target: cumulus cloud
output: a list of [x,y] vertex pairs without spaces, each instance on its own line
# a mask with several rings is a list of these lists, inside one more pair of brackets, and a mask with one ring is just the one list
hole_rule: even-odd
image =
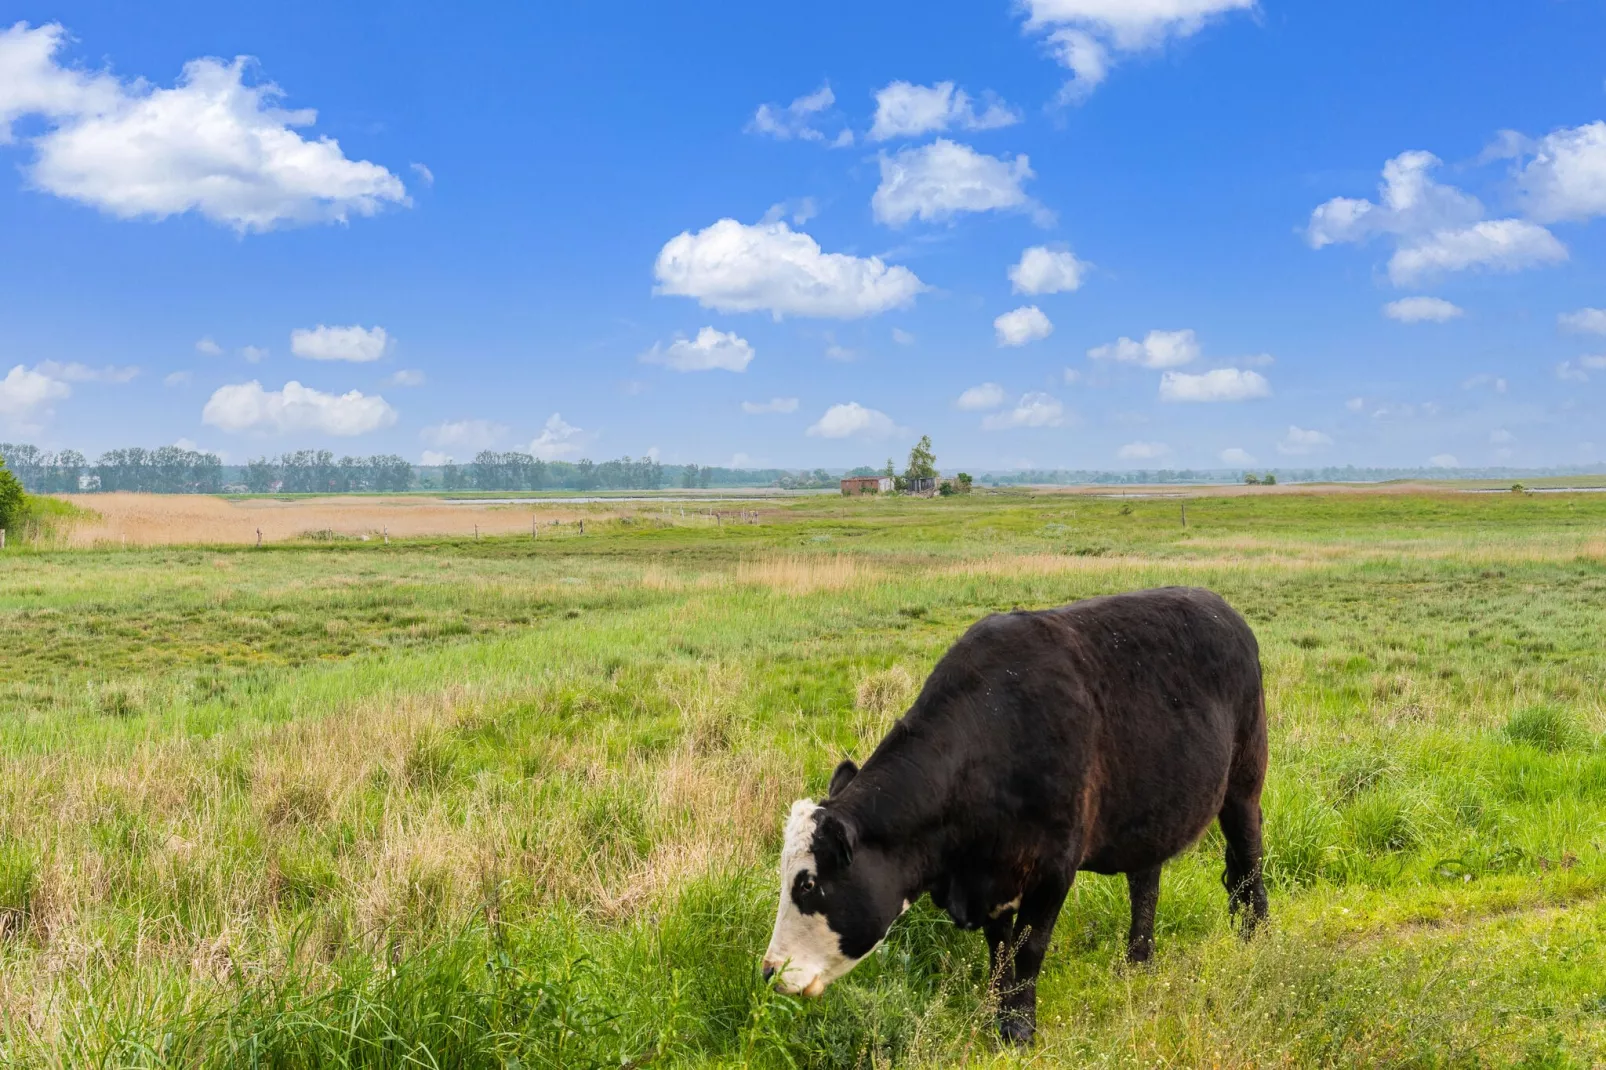
[[1572,333],[1606,334],[1606,309],[1590,308],[1582,308],[1569,313],[1564,313],[1558,316],[1558,324],[1562,329]]
[[582,429],[569,424],[557,412],[548,418],[541,432],[529,445],[528,452],[538,459],[549,461],[562,459],[580,453],[590,437]]
[[20,22],[0,34],[0,141],[11,140],[10,122],[27,114],[43,117],[49,129],[31,141],[36,154],[26,173],[37,189],[93,206],[115,217],[163,219],[190,211],[240,232],[264,231],[280,225],[348,221],[353,215],[370,216],[388,204],[409,204],[401,179],[379,164],[349,159],[333,138],[306,139],[295,130],[315,123],[316,111],[281,109],[282,91],[271,83],[246,84],[249,58],[190,60],[173,88],[154,87],[141,80],[126,83],[109,74],[75,71],[57,62],[67,34],[59,24],[31,28]]
[[186,370],[171,372],[163,378],[163,386],[170,388],[174,388],[188,385],[192,379],[192,373]]
[[1584,367],[1593,370],[1606,370],[1606,355],[1594,355],[1581,357],[1579,363]]
[[1051,395],[1041,392],[1034,392],[1023,395],[1012,409],[990,415],[983,420],[982,426],[983,430],[1004,430],[1020,428],[1054,427],[1063,424],[1065,412],[1062,403]]
[[[794,139],[816,142],[827,142],[827,137],[814,124],[831,109],[835,102],[835,95],[827,83],[815,91],[796,98],[789,105],[761,104],[748,126],[746,131],[785,141]],[[844,147],[852,144],[852,132],[845,129],[829,141],[833,147]]]
[[1053,325],[1048,318],[1036,305],[1021,307],[999,316],[994,320],[995,333],[998,346],[1018,347],[1046,337],[1053,332]]
[[1433,180],[1430,173],[1442,163],[1433,153],[1409,150],[1385,163],[1378,202],[1338,197],[1315,208],[1306,231],[1307,242],[1316,250],[1335,243],[1358,243],[1384,235],[1396,245],[1387,267],[1391,282],[1400,287],[1447,272],[1477,269],[1514,272],[1568,259],[1567,248],[1544,227],[1522,218],[1486,220],[1484,208],[1475,196]]
[[1231,447],[1221,451],[1219,457],[1223,463],[1231,465],[1250,465],[1255,463],[1255,457],[1242,448],[1236,447]]
[[414,369],[399,369],[383,381],[387,385],[407,388],[420,387],[426,383],[426,375],[422,370]]
[[1285,436],[1277,445],[1278,451],[1286,455],[1304,455],[1332,445],[1334,440],[1326,434],[1316,430],[1304,429],[1294,425],[1290,425]]
[[1045,34],[1051,53],[1073,76],[1060,91],[1059,103],[1082,102],[1108,75],[1109,69],[1120,56],[1159,47],[1169,39],[1190,37],[1214,19],[1233,12],[1253,10],[1256,0],[1021,0],[1027,15],[1026,30]]
[[1598,121],[1578,127],[1559,129],[1534,141],[1508,131],[1503,132],[1502,148],[1495,149],[1492,154],[1516,156],[1519,161],[1513,173],[1519,202],[1529,217],[1540,222],[1581,221],[1606,214],[1606,122]]
[[1119,459],[1128,460],[1157,460],[1162,459],[1170,455],[1171,451],[1170,447],[1163,443],[1155,442],[1137,441],[1120,446],[1117,454]]
[[1515,436],[1507,430],[1502,428],[1491,432],[1489,442],[1494,445],[1506,445],[1515,441]]
[[411,162],[408,167],[421,178],[419,179],[427,186],[433,187],[435,181],[435,177],[432,171],[427,165],[417,162]]
[[315,328],[293,330],[291,334],[291,350],[294,355],[307,359],[323,361],[341,361],[363,363],[377,361],[384,356],[392,341],[383,327],[366,328],[359,326],[330,326],[320,325]]
[[43,361],[36,366],[36,371],[47,376],[68,382],[92,382],[125,384],[139,375],[139,368],[135,366],[106,366],[99,368],[93,368],[78,362],[61,363],[54,361]]
[[448,453],[431,450],[423,450],[421,456],[420,463],[427,467],[439,467],[454,463],[454,457]]
[[891,417],[880,411],[864,407],[855,402],[832,405],[816,423],[808,428],[806,434],[810,436],[834,439],[857,437],[884,439],[898,432],[898,427]]
[[694,339],[677,338],[666,347],[656,345],[641,357],[644,362],[661,364],[674,371],[685,372],[716,370],[743,372],[754,357],[754,350],[748,342],[733,332],[721,332],[710,326],[702,327]]
[[983,411],[997,408],[1005,402],[1005,392],[999,384],[988,382],[966,389],[955,402],[958,408],[965,411]]
[[694,298],[705,307],[724,312],[768,311],[778,320],[787,315],[845,319],[861,318],[908,305],[927,287],[907,267],[886,265],[880,258],[822,252],[817,242],[806,233],[792,231],[783,221],[745,225],[727,217],[696,233],[684,232],[665,244],[655,263],[656,293]]
[[1571,361],[1562,361],[1556,367],[1556,378],[1566,381],[1584,383],[1589,381],[1589,377],[1586,371]]
[[785,414],[797,411],[799,404],[799,399],[794,397],[775,397],[766,402],[758,402],[742,401],[741,406],[743,412],[749,414]]
[[1045,246],[1035,246],[1026,249],[1017,263],[1009,268],[1007,274],[1014,292],[1034,295],[1076,291],[1082,286],[1089,264],[1076,258],[1071,252],[1052,250]]
[[1430,461],[1433,467],[1442,468],[1456,468],[1460,467],[1460,463],[1454,454],[1442,453],[1433,456]]
[[30,370],[19,364],[14,366],[0,382],[0,418],[19,427],[32,427],[34,421],[51,413],[53,403],[71,397],[71,388],[68,383],[45,373],[37,368]]
[[397,413],[380,395],[368,396],[354,390],[341,395],[325,393],[289,380],[281,391],[266,391],[257,380],[246,383],[227,385],[216,390],[205,405],[202,415],[202,423],[230,432],[254,431],[275,433],[312,432],[342,437],[356,436],[391,426],[396,422]]
[[900,345],[909,345],[914,344],[917,336],[906,330],[894,327],[891,332],[891,336],[894,342]]
[[483,419],[470,419],[457,421],[448,421],[423,428],[419,436],[426,442],[437,447],[459,446],[465,449],[478,450],[488,448],[506,435],[508,428],[503,425]]
[[1271,395],[1270,383],[1257,372],[1239,368],[1220,368],[1198,374],[1167,371],[1162,375],[1159,390],[1160,399],[1169,402],[1229,402],[1261,398]]
[[985,155],[965,145],[941,138],[929,144],[879,156],[880,182],[871,200],[876,221],[898,228],[917,218],[924,222],[946,222],[958,214],[1005,210],[1031,212],[1040,223],[1052,222],[1052,216],[1025,192],[1024,183],[1035,176],[1024,153],[1008,159]]
[[269,355],[269,351],[265,348],[252,345],[247,345],[240,348],[239,355],[249,363],[259,363]]
[[917,137],[927,133],[944,131],[952,127],[968,130],[987,130],[1012,125],[1020,121],[1020,115],[989,92],[983,94],[984,110],[978,114],[973,101],[964,90],[956,88],[952,81],[943,81],[931,86],[916,85],[903,81],[894,81],[875,93],[876,113],[868,137],[872,142],[902,137]]
[[1443,323],[1463,315],[1465,310],[1446,300],[1427,296],[1419,296],[1400,299],[1383,305],[1383,312],[1388,318],[1404,323],[1434,322]]
[[221,346],[209,336],[200,339],[196,342],[194,347],[197,352],[207,356],[218,356],[222,354],[223,350]]
[[1087,356],[1096,360],[1112,360],[1123,363],[1130,363],[1153,369],[1176,367],[1189,363],[1200,355],[1200,347],[1194,331],[1190,329],[1172,331],[1151,330],[1140,343],[1124,336],[1116,341],[1088,350]]
[[1508,386],[1507,380],[1502,377],[1497,377],[1488,373],[1480,373],[1467,379],[1461,384],[1463,389],[1471,390],[1486,386],[1490,387],[1497,393],[1503,394],[1507,392]]

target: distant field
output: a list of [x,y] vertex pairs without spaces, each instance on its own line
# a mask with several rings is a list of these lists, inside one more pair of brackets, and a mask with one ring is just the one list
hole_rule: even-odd
[[[933,500],[815,498],[737,505],[719,520],[663,503],[535,507],[493,507],[382,499],[223,502],[166,521],[91,495],[100,548],[0,553],[0,1063],[9,1066],[854,1066],[984,1064],[1182,1066],[1606,1065],[1606,494],[1294,493],[1197,495],[1182,501],[1020,491]],[[811,1004],[771,994],[756,971],[774,913],[780,823],[792,798],[818,793],[843,754],[864,758],[947,646],[981,614],[1172,582],[1212,586],[1244,612],[1261,637],[1273,734],[1267,813],[1272,925],[1246,945],[1228,929],[1217,832],[1166,868],[1152,969],[1124,969],[1125,882],[1079,877],[1044,970],[1040,1046],[1023,1059],[995,1048],[983,992],[984,951],[925,903],[908,912],[874,958]]]

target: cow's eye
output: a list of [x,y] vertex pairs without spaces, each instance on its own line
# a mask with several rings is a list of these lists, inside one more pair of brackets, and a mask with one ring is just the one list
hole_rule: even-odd
[[815,890],[816,884],[815,879],[811,876],[804,876],[798,886],[798,893],[801,895],[807,895],[811,893]]

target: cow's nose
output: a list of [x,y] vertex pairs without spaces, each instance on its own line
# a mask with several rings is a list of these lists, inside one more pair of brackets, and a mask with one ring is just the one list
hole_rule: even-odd
[[763,980],[767,983],[772,980],[776,972],[776,968],[772,966],[766,965],[762,968],[762,974]]

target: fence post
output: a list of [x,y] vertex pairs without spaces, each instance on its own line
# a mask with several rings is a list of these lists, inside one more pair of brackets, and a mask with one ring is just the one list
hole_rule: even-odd
[[1184,528],[1187,528],[1186,507],[1186,502],[1184,499],[1181,504],[1181,523]]
[[6,530],[0,527],[0,550],[5,549],[6,536]]
[[260,528],[256,528],[256,545],[259,549],[262,544],[262,533]]
[[388,546],[389,542],[388,533],[388,524],[383,529],[383,537],[384,545]]

